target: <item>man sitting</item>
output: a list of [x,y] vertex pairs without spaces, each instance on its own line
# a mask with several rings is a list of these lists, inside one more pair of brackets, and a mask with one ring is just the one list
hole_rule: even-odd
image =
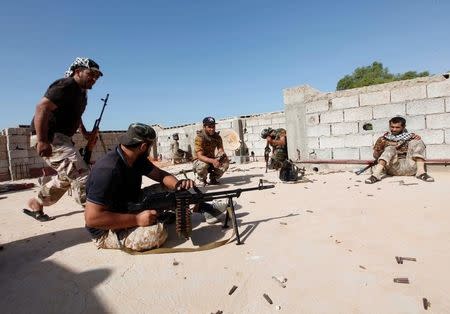
[[435,180],[425,172],[425,145],[419,136],[413,133],[409,133],[406,129],[406,120],[401,117],[394,117],[389,122],[390,132],[386,133],[377,140],[374,146],[374,151],[373,156],[378,161],[373,170],[372,176],[365,180],[365,183],[370,184],[380,181],[383,171],[389,175],[398,176],[410,176],[415,175],[417,178],[426,182],[432,182]]
[[[146,176],[161,184],[160,191],[164,188],[171,190],[192,188],[195,183],[191,180],[178,180],[172,175],[160,169],[151,163],[148,158],[149,151],[156,137],[154,129],[147,125],[139,123],[134,123],[129,126],[127,133],[121,138],[120,143],[116,148],[97,161],[93,167],[89,176],[86,188],[87,192],[87,200],[85,210],[85,220],[87,229],[91,234],[96,245],[100,248],[118,249],[123,247],[138,251],[147,250],[162,245],[167,238],[168,234],[157,212],[149,208],[138,213],[130,212],[130,207],[147,196],[159,191],[146,188],[141,191],[142,175]],[[206,203],[201,203],[196,210],[203,213],[208,223],[215,223],[225,216],[226,203],[217,202],[212,204]]]

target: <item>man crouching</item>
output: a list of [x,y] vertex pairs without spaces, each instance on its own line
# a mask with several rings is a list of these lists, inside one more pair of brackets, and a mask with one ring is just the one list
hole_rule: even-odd
[[389,175],[396,176],[410,176],[415,175],[417,178],[426,182],[432,182],[435,180],[425,172],[425,145],[419,136],[413,133],[409,133],[406,129],[406,120],[401,117],[394,117],[389,122],[390,132],[386,133],[377,140],[374,146],[374,150],[373,157],[377,159],[377,163],[374,167],[372,176],[365,180],[365,184],[372,184],[380,180],[383,172]]
[[[120,143],[115,150],[110,152],[96,162],[89,175],[86,188],[87,196],[85,211],[85,218],[86,226],[98,248],[104,248],[115,249],[126,248],[137,251],[147,250],[158,247],[164,243],[168,235],[163,223],[167,221],[167,217],[163,220],[154,209],[149,208],[138,213],[130,212],[129,206],[137,203],[149,194],[160,192],[164,189],[172,190],[193,188],[194,184],[192,180],[178,180],[172,175],[158,168],[148,159],[149,151],[156,137],[156,132],[150,126],[139,123],[132,123],[125,135],[121,138]],[[226,203],[201,203],[196,210],[203,214],[207,223],[216,223],[225,216]],[[142,179],[144,175],[160,183],[154,190],[147,188],[141,190]]]

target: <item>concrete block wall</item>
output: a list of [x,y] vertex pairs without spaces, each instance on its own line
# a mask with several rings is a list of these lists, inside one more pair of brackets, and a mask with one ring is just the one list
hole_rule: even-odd
[[9,170],[9,160],[7,146],[7,136],[2,132],[0,135],[0,181],[6,181],[11,179],[10,173]]
[[[39,176],[42,174],[42,169],[47,167],[42,158],[38,156],[35,149],[30,147],[30,127],[22,127],[8,128],[2,131],[0,138],[0,181],[15,180]],[[238,134],[240,141],[246,143],[247,154],[254,150],[256,156],[263,156],[265,141],[260,138],[260,133],[263,128],[270,127],[274,128],[285,127],[285,118],[283,112],[277,112],[250,116],[217,120],[217,131],[232,129]],[[197,132],[203,128],[200,122],[187,125],[165,128],[159,125],[153,126],[157,134],[157,139],[151,151],[151,157],[156,158],[162,157],[165,162],[172,159],[170,148],[173,133],[178,133],[180,148],[184,150],[194,152],[194,143]],[[92,155],[93,162],[118,145],[119,139],[126,131],[104,131],[100,133],[100,137],[95,146]],[[85,147],[86,141],[78,132],[72,138],[78,150]],[[241,154],[240,149],[233,151],[225,151],[231,157]]]
[[[341,159],[362,160],[372,159],[372,147],[378,137],[388,130],[388,120],[395,116],[403,116],[407,121],[407,130],[420,134],[427,146],[427,158],[432,159],[450,158],[450,81],[447,76],[437,75],[431,77],[421,78],[329,93],[321,93],[307,86],[291,88],[284,90],[284,98],[287,117],[297,117],[288,121],[287,128],[288,135],[297,134],[297,136],[288,136],[289,154],[291,158],[296,158],[296,149],[300,149],[302,159]],[[366,130],[364,126],[370,124],[373,130]]]
[[264,157],[264,149],[266,145],[266,140],[262,139],[260,135],[262,130],[266,128],[270,127],[274,129],[281,128],[286,128],[286,118],[284,112],[272,112],[274,113],[269,113],[257,115],[246,117],[242,117],[243,123],[243,132],[244,134],[243,139],[248,149],[249,155],[253,151],[257,157]]

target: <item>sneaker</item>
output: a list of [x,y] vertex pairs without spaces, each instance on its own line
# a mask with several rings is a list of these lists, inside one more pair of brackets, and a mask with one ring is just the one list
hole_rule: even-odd
[[205,219],[208,224],[214,224],[223,220],[226,214],[227,206],[227,202],[225,201],[219,200],[215,200],[209,204],[208,209],[204,210],[203,215]]

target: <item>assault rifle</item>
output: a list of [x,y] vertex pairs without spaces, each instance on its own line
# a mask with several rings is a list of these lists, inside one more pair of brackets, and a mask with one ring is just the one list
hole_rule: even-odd
[[[356,171],[355,172],[356,175],[359,175],[363,173],[370,168],[374,166],[378,163],[378,159],[376,159],[372,161],[365,167]],[[403,145],[407,144],[409,140],[404,140],[406,141],[402,141],[395,147],[398,149],[402,147]]]
[[271,150],[269,146],[267,145],[265,148],[264,153],[264,157],[266,165],[266,169],[265,172],[267,173],[268,168],[269,164],[269,157]]
[[[88,141],[84,149],[82,154],[83,156],[83,160],[89,165],[93,150],[96,144],[97,140],[97,136],[91,136]],[[106,107],[109,96],[109,92],[104,99],[102,97],[101,101],[103,101],[103,105],[99,118],[95,120],[95,121],[91,134],[92,134],[98,130],[99,130],[99,127],[105,107]]]
[[244,192],[274,188],[274,185],[263,185],[261,179],[257,187],[203,193],[196,187],[192,190],[181,190],[144,195],[142,201],[137,203],[128,203],[128,210],[131,212],[138,212],[149,209],[157,210],[161,215],[168,210],[175,211],[176,219],[176,230],[179,236],[183,236],[189,239],[192,228],[191,226],[189,205],[212,201],[218,199],[228,199],[228,209],[226,213],[225,221],[223,227],[226,228],[231,214],[232,223],[236,236],[237,244],[241,244],[235,213],[233,198],[238,198]]

